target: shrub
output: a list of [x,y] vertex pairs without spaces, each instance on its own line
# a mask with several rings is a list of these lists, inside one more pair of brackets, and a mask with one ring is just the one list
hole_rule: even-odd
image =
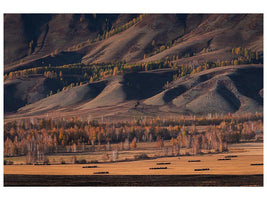
[[76,156],[73,156],[71,160],[71,163],[75,164],[77,160]]
[[43,163],[45,165],[50,165],[50,162],[48,158],[46,157]]
[[13,165],[13,161],[10,161],[4,160],[4,165]]
[[149,159],[149,155],[148,157],[147,154],[143,153],[142,154],[136,155],[133,157],[137,160]]
[[82,159],[81,161],[80,159],[80,164],[86,164],[88,162],[84,159]]
[[88,162],[84,159],[80,160],[76,160],[75,163],[76,164],[86,164]]
[[94,164],[99,163],[98,160],[91,160],[90,163]]
[[133,149],[137,147],[136,142],[136,138],[134,138],[131,143],[130,147]]

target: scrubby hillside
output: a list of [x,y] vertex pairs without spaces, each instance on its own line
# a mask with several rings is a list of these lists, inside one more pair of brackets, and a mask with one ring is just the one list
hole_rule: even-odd
[[4,108],[5,112],[13,112],[17,110],[19,108],[29,103],[33,103],[41,99],[46,97],[46,94],[48,94],[50,90],[48,81],[47,81],[45,77],[39,77],[30,77],[22,79],[17,79],[6,81],[4,85]]
[[102,81],[86,84],[68,89],[65,90],[36,102],[18,109],[18,112],[26,114],[28,113],[35,114],[47,111],[51,112],[57,110],[62,109],[70,111],[77,110],[85,110],[98,108],[103,107],[110,107],[118,105],[121,103],[131,101],[137,102],[150,97],[162,91],[165,83],[168,81],[171,82],[173,75],[177,73],[177,70],[155,70],[157,71],[134,73],[129,73],[123,76],[119,75],[118,76],[110,77]]
[[263,99],[260,93],[263,87],[263,71],[262,67],[256,66],[243,66],[241,67],[231,66],[229,67],[224,67],[205,71],[186,78],[183,78],[173,82],[169,88],[155,96],[144,101],[145,104],[149,105],[160,106],[160,110],[166,112],[177,112],[183,114],[197,114],[220,113],[238,113],[261,112],[263,108]]
[[4,63],[4,75],[5,117],[15,117],[43,115],[50,113],[60,115],[89,115],[93,117],[108,116],[118,116],[125,117],[141,115],[197,114],[222,113],[249,113],[262,112],[263,106],[263,14],[88,14],[5,14],[4,19]]
[[263,69],[262,65],[245,65],[241,66],[229,66],[212,69],[197,73],[193,75],[179,78],[176,80],[172,81],[172,77],[178,72],[174,70],[157,70],[146,72],[132,73],[111,77],[102,81],[75,87],[61,92],[21,108],[15,116],[27,116],[42,115],[49,113],[54,116],[86,116],[90,115],[94,118],[99,118],[105,116],[126,118],[138,115],[145,115],[151,116],[156,114],[160,115],[177,114],[190,115],[195,114],[204,115],[218,113],[224,114],[233,113],[238,114],[262,112],[263,106],[263,98],[261,94],[263,90]]
[[70,109],[70,107],[74,107],[78,105],[83,102],[87,102],[95,98],[102,91],[106,84],[106,82],[104,81],[103,81],[95,83],[82,85],[83,86],[78,86],[61,92],[43,99],[37,102],[23,107],[18,110],[19,112],[26,113],[36,113],[34,114],[41,113],[47,111],[62,109]]
[[[174,62],[197,65],[209,60],[215,61],[220,60],[232,60],[231,49],[234,47],[241,47],[255,50],[260,52],[263,51],[263,15],[239,14],[234,15],[230,14],[169,14],[127,15],[37,15],[36,20],[32,21],[32,15],[5,15],[5,71],[11,71],[12,69],[38,66],[59,65],[82,62],[86,64],[118,61],[135,62],[144,62],[153,61],[166,58],[175,58]],[[14,34],[21,38],[18,43],[12,40]],[[19,27],[14,30],[14,26]]]
[[[65,59],[69,57],[73,57],[75,58],[70,58],[63,64],[68,64],[72,62],[77,62],[81,57],[74,50],[73,54],[56,58],[57,61],[53,61],[49,55],[56,54],[65,51],[69,48],[78,49],[82,42],[87,42],[95,39],[99,34],[103,34],[105,31],[126,23],[137,15],[133,14],[122,15],[116,14],[38,14],[4,14],[4,45],[5,43],[4,57],[5,67],[11,67],[23,64],[24,65],[32,62],[40,66],[44,64],[48,65],[48,63],[52,65],[56,63],[63,63],[62,59]],[[39,63],[35,61],[44,58],[48,58],[48,61],[45,60]]]

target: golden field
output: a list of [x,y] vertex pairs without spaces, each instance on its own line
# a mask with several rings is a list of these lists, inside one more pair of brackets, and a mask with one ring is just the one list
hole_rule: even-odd
[[[92,175],[96,172],[104,172],[108,171],[110,175],[186,175],[209,174],[232,175],[246,175],[263,174],[263,165],[251,166],[251,164],[256,164],[263,163],[263,143],[242,143],[231,145],[228,153],[212,154],[207,154],[195,156],[169,157],[146,160],[123,162],[90,164],[79,164],[53,165],[4,165],[4,174],[14,174],[37,175]],[[230,160],[217,160],[230,155],[237,155]],[[83,166],[89,166],[94,164],[98,168],[83,168]],[[194,169],[201,169],[203,168],[210,168],[206,171],[194,171]],[[167,169],[158,169],[152,170],[148,168],[167,167]],[[188,160],[202,160],[199,162],[188,162]],[[157,165],[157,163],[171,163],[168,165]],[[120,159],[123,154],[119,155]]]

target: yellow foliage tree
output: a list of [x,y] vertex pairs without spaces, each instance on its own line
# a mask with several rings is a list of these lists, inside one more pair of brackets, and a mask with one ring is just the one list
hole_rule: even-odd
[[132,148],[130,149],[135,149],[137,147],[136,142],[136,138],[134,138],[131,143],[130,147]]

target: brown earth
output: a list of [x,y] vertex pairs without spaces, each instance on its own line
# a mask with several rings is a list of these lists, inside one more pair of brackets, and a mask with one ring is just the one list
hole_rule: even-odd
[[[5,51],[4,55],[5,67],[11,67],[14,65],[18,65],[22,58],[25,63],[33,62],[43,57],[48,58],[48,55],[56,50],[59,52],[77,45],[88,40],[96,38],[99,33],[101,34],[107,27],[116,27],[121,24],[125,24],[130,20],[138,15],[132,14],[127,14],[123,15],[115,14],[98,14],[95,16],[92,14],[4,14],[4,37]],[[71,52],[72,59],[64,62],[77,62],[81,57],[80,53]],[[53,60],[50,56],[50,61],[43,60],[43,64],[47,64],[47,62],[51,62],[52,65]],[[58,58],[58,60],[68,58],[71,54]],[[30,41],[33,41],[31,52],[29,49],[29,45]],[[65,61],[58,61],[59,63]]]
[[245,65],[243,66],[235,66],[221,67],[205,71],[173,81],[167,88],[163,87],[167,81],[171,80],[175,70],[157,70],[148,72],[132,73],[120,76],[111,77],[103,81],[98,82],[75,87],[51,96],[21,108],[14,114],[6,114],[5,119],[13,119],[27,117],[42,117],[78,116],[93,119],[121,118],[125,120],[140,116],[160,116],[175,114],[196,114],[205,115],[211,113],[234,113],[238,114],[262,112],[263,108],[263,99],[261,94],[263,90],[263,70],[262,65]]
[[[178,56],[182,59],[174,61],[179,65],[186,64],[197,66],[208,60],[213,61],[233,60],[235,56],[230,52],[233,47],[249,48],[258,51],[261,56],[263,49],[263,14],[149,14],[144,16],[142,20],[131,27],[106,39],[92,43],[88,41],[103,33],[107,28],[112,29],[126,23],[139,15],[133,14],[100,14],[95,16],[91,14],[65,14],[40,14],[34,15],[4,14],[5,72],[32,67],[53,65],[53,66],[81,62],[88,64],[92,63],[118,61],[125,61],[129,63],[153,61],[167,57]],[[4,83],[5,119],[11,119],[27,117],[38,117],[49,116],[53,117],[68,116],[80,116],[98,119],[109,117],[120,119],[134,118],[140,116],[151,116],[181,114],[238,113],[236,114],[262,112],[263,106],[263,70],[262,65],[248,65],[246,66],[229,66],[203,72],[174,81],[168,88],[163,88],[167,81],[170,83],[177,72],[173,70],[160,70],[148,72],[132,73],[114,77],[95,83],[76,87],[45,98],[51,92],[56,93],[60,83],[40,76],[35,76],[8,81]],[[155,55],[154,52],[169,41],[180,40],[170,47]],[[187,58],[181,58],[187,53],[195,55]],[[28,44],[33,41],[30,50]],[[206,49],[206,53],[201,50]]]
[[[231,60],[233,56],[231,54],[231,48],[239,46],[259,51],[263,51],[263,15],[259,14],[152,14],[148,14],[138,23],[120,33],[98,42],[90,43],[86,40],[95,38],[98,33],[102,34],[107,25],[110,27],[116,27],[121,24],[125,23],[137,15],[107,15],[103,14],[97,15],[95,19],[92,15],[41,15],[41,14],[34,16],[35,20],[32,20],[32,15],[14,15],[6,14],[4,18],[5,42],[5,72],[20,68],[54,65],[61,65],[81,62],[86,64],[92,63],[118,61],[135,62],[146,62],[174,56],[182,57],[187,53],[195,53],[198,57],[183,59],[177,63],[200,64],[208,60]],[[153,55],[153,52],[168,42],[173,41],[178,39],[181,41],[160,53]],[[29,42],[33,39],[33,50],[29,54]],[[214,53],[199,53],[204,48],[208,49]],[[54,58],[50,54],[56,50],[58,51]],[[13,40],[14,34],[19,41]],[[154,40],[155,44],[151,45]],[[145,53],[146,59],[143,58]],[[67,48],[71,48],[70,52]]]

